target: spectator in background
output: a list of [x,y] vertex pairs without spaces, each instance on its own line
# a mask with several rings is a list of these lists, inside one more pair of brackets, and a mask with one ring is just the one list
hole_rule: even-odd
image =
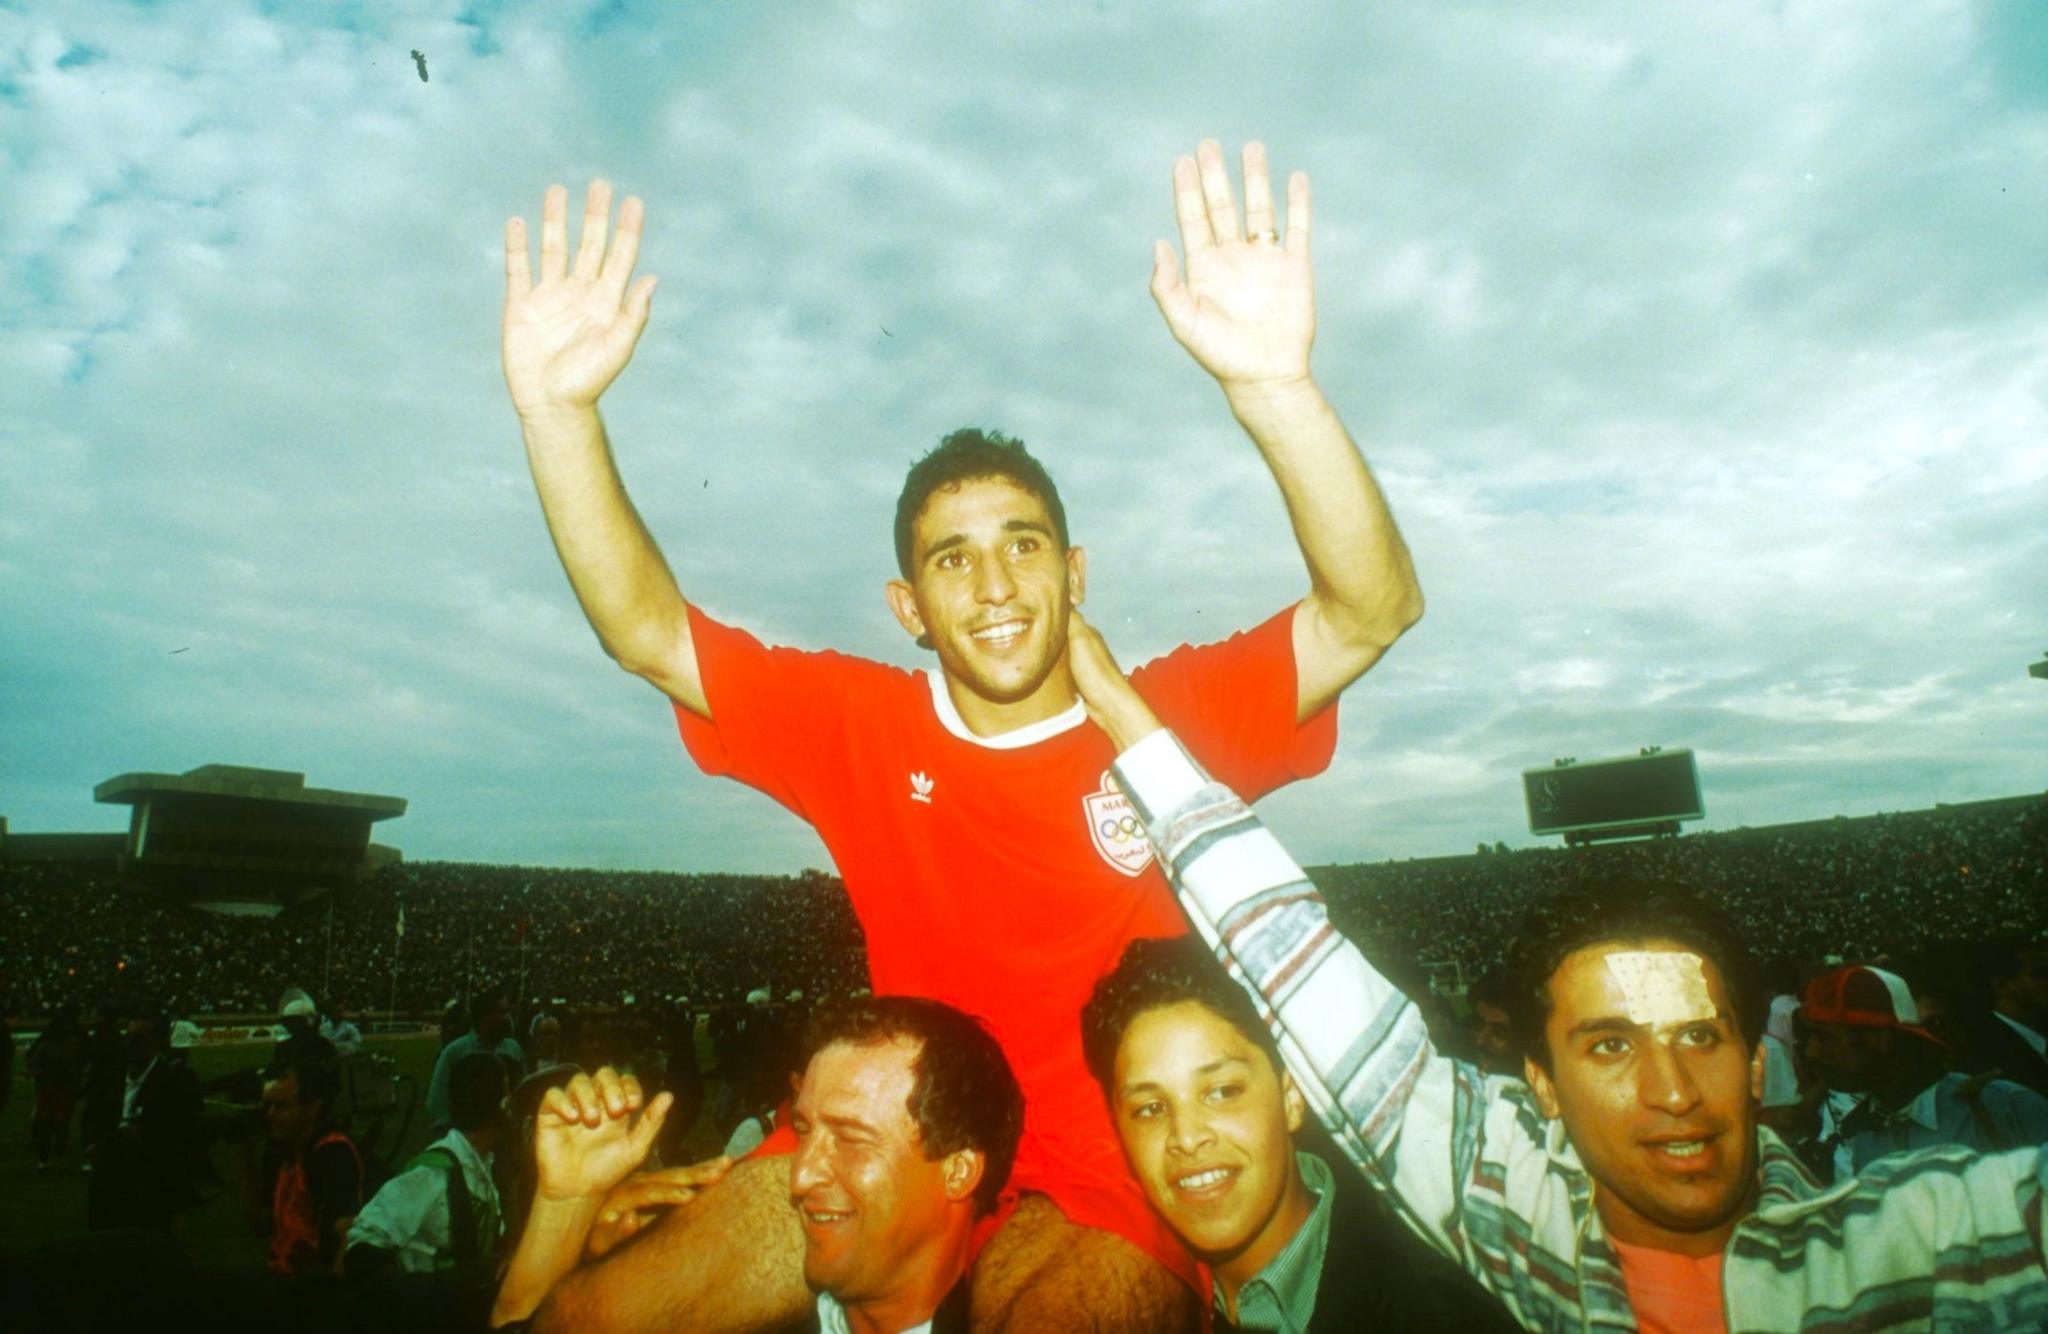
[[2014,1083],[1948,1072],[1937,1039],[1920,1025],[1918,1011],[1906,982],[1894,973],[1870,966],[1852,965],[1822,974],[1808,983],[1801,1012],[1810,1029],[1807,1051],[1816,1073],[1831,1093],[1859,1095],[1845,1114],[1823,1109],[1822,1145],[1838,1179],[1861,1173],[1872,1161],[1890,1154],[1938,1145],[1956,1145],[1988,1153],[2048,1143],[2048,1100]]
[[166,1232],[175,1214],[199,1201],[195,1180],[200,1152],[199,1123],[201,1100],[197,1079],[182,1054],[169,1047],[169,1019],[158,1009],[136,1005],[121,1021],[125,1074],[117,1124],[92,1145],[93,1176],[88,1195],[89,1226],[95,1230],[138,1226]]
[[[2004,939],[1991,942],[1985,949],[1982,962],[1992,990],[1993,1007],[1997,1017],[2021,1039],[2039,1062],[2048,1063],[2048,945]],[[2032,1085],[2036,1073],[2021,1062],[2014,1062],[2024,1073],[2008,1075]]]
[[346,1268],[350,1274],[373,1274],[393,1266],[408,1274],[456,1270],[468,1278],[490,1278],[503,1228],[503,1213],[493,1175],[493,1158],[506,1136],[506,1072],[503,1063],[486,1052],[470,1052],[456,1061],[449,1078],[453,1128],[392,1177],[357,1215],[347,1234]]
[[197,1046],[203,1034],[203,1028],[186,1015],[181,1007],[172,1010],[173,1019],[170,1028],[170,1045],[174,1050],[185,1051]]
[[2002,942],[1945,941],[1936,943],[1909,960],[1898,970],[1909,984],[1922,1026],[1942,1043],[1949,1068],[1963,1073],[2009,1080],[2048,1097],[2048,1065],[2014,1026],[1995,1013],[1993,978],[2001,966],[2008,966],[2008,947]]
[[516,1086],[525,1074],[525,1056],[518,1042],[511,1036],[512,1018],[504,989],[493,987],[474,992],[469,1007],[471,1030],[445,1045],[437,1058],[426,1099],[426,1111],[431,1132],[437,1137],[446,1134],[452,1125],[450,1078],[455,1063],[473,1051],[493,1055],[507,1065],[507,1086]]
[[319,1032],[333,1047],[337,1056],[345,1059],[357,1055],[362,1049],[363,1039],[360,1029],[348,1019],[343,1001],[338,997],[331,997],[324,1009]]
[[1521,1055],[1515,1044],[1510,1016],[1508,987],[1502,975],[1496,970],[1481,977],[1467,993],[1475,1015],[1472,1042],[1482,1068],[1488,1073],[1520,1078],[1522,1071]]
[[12,1021],[4,1008],[0,1008],[0,1114],[4,1114],[12,1095],[14,1070],[17,1056]]
[[54,1159],[68,1149],[70,1124],[83,1080],[86,1062],[86,1037],[75,1006],[63,1005],[52,1013],[49,1023],[30,1048],[25,1063],[35,1091],[31,1123],[31,1146],[39,1171],[47,1171]]
[[334,1108],[341,1089],[337,1061],[308,1046],[287,1043],[267,1071],[261,1099],[272,1141],[282,1150],[282,1160],[272,1184],[270,1200],[271,1235],[268,1266],[271,1272],[290,1275],[332,1270],[348,1224],[362,1206],[363,1172],[360,1154],[350,1137],[334,1123]]
[[86,1044],[87,1060],[82,1084],[80,1121],[81,1141],[88,1155],[87,1171],[95,1170],[91,1158],[95,1146],[117,1128],[122,1121],[127,1073],[127,1057],[123,1039],[124,1022],[117,1001],[101,1002]]
[[529,1049],[531,1053],[533,1070],[537,1073],[555,1065],[567,1063],[563,1053],[563,1026],[560,1017],[550,1012],[536,1012],[529,1027]]

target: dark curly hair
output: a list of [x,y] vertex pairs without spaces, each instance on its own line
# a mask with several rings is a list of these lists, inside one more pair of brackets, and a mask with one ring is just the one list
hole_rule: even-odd
[[1284,1069],[1275,1041],[1248,994],[1232,979],[1201,938],[1192,934],[1174,938],[1144,938],[1131,941],[1115,968],[1098,980],[1080,1015],[1084,1059],[1106,1096],[1112,1096],[1116,1053],[1126,1030],[1144,1012],[1185,1002],[1196,1002],[1230,1024],[1267,1056],[1277,1074]]
[[1518,1047],[1546,1071],[1552,1067],[1544,1031],[1551,1009],[1549,981],[1566,958],[1581,949],[1608,942],[1667,939],[1687,946],[1718,969],[1747,1047],[1753,1048],[1760,1039],[1767,1008],[1751,954],[1731,921],[1717,908],[1683,886],[1647,878],[1621,877],[1586,881],[1531,907],[1510,946],[1504,968],[1510,1019]]
[[824,1004],[811,1016],[800,1052],[804,1067],[820,1051],[839,1042],[862,1048],[904,1039],[920,1045],[912,1069],[913,1081],[906,1107],[928,1162],[967,1148],[979,1151],[986,1161],[974,1197],[977,1214],[990,1212],[1007,1182],[1023,1129],[1024,1095],[999,1045],[977,1019],[941,1002],[921,997],[869,996]]
[[1036,497],[1046,508],[1061,551],[1070,546],[1065,512],[1056,487],[1043,465],[1029,453],[1024,444],[997,431],[968,427],[951,432],[910,468],[897,503],[893,529],[899,572],[906,581],[913,577],[914,523],[934,492],[968,481],[995,478],[1005,480]]

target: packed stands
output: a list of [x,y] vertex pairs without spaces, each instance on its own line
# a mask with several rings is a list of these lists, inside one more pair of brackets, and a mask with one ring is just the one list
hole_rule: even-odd
[[[477,978],[522,984],[522,995],[586,1006],[677,998],[702,1007],[740,1002],[751,989],[841,995],[867,981],[862,935],[836,878],[670,874],[420,862],[388,867],[334,897],[331,950],[327,907],[316,904],[265,920],[183,909],[107,873],[39,862],[0,868],[0,1008],[25,1016],[120,989],[158,995],[191,1012],[251,1012],[271,1009],[289,984],[330,991],[356,1009],[435,1010]],[[1568,850],[1537,849],[1315,870],[1339,924],[1397,972],[1416,959],[1456,959],[1471,977],[1494,965],[1523,906],[1578,876],[1618,869],[1646,870],[1718,894],[1762,952],[1813,958],[1829,953],[1865,959],[1905,953],[1933,939],[2048,936],[2048,798],[2032,798]]]

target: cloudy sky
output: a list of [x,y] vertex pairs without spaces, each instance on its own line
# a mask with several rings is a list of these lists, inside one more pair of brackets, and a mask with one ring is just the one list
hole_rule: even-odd
[[1021,435],[1050,462],[1091,560],[1091,612],[1127,662],[1253,623],[1305,588],[1276,492],[1210,383],[1169,338],[1146,292],[1151,242],[1171,233],[1170,162],[1202,138],[1259,139],[1315,181],[1319,377],[1373,462],[1412,546],[1431,608],[1424,623],[1346,697],[1337,763],[1266,805],[1305,861],[1380,859],[1528,843],[1518,770],[1659,744],[1697,749],[1712,829],[2038,791],[2048,784],[2048,686],[2024,673],[2048,643],[2048,22],[2035,4],[1397,5],[984,4],[0,4],[0,809],[16,832],[122,827],[89,789],[111,774],[225,762],[302,770],[313,785],[407,796],[411,813],[378,832],[412,857],[653,868],[789,870],[826,861],[813,836],[765,798],[694,772],[659,695],[608,664],[581,619],[543,531],[496,358],[503,219],[600,173],[648,202],[643,270],[662,276],[649,334],[604,405],[628,482],[690,596],[770,639],[921,663],[883,605],[891,505],[905,465],[949,428],[978,423]]

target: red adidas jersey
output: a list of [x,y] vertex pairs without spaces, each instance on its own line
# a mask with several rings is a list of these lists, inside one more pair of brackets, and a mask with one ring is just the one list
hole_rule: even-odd
[[[1012,1182],[1027,1190],[1070,1175],[1128,1177],[1101,1094],[1081,1060],[1078,1015],[1092,988],[1134,937],[1182,935],[1186,923],[1128,803],[1107,783],[1114,747],[1077,702],[1067,713],[995,738],[975,738],[958,717],[938,672],[913,672],[837,653],[772,648],[691,608],[691,630],[712,722],[676,706],[682,740],[701,769],[757,787],[815,826],[832,855],[865,932],[874,991],[934,997],[981,1018],[1004,1047],[1027,1098],[1026,1130]],[[1216,779],[1250,800],[1327,765],[1335,743],[1335,707],[1298,726],[1290,609],[1220,644],[1178,649],[1130,674],[1140,693]]]

